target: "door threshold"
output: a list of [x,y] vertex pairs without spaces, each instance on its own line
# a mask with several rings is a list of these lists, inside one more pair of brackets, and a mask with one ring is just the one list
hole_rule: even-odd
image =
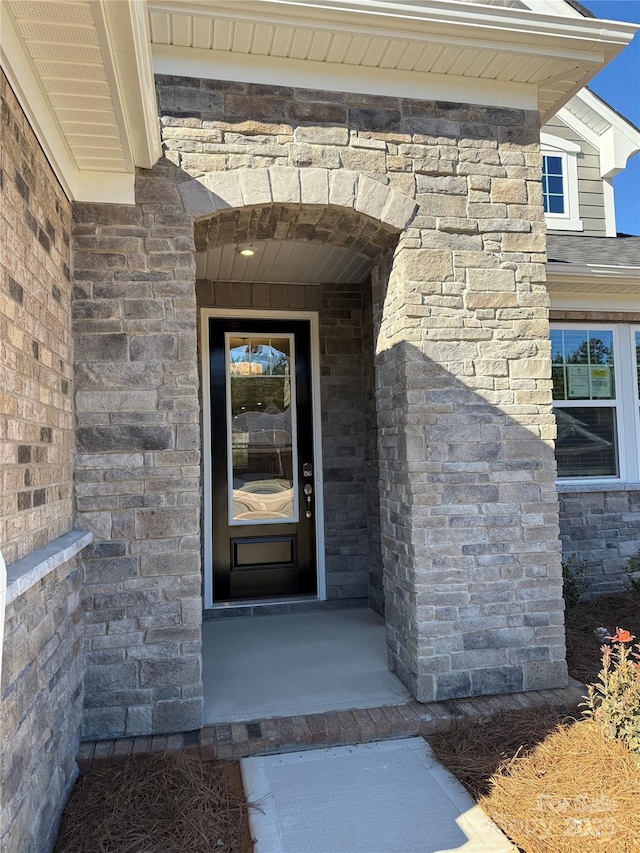
[[213,603],[211,607],[206,609],[221,610],[235,609],[245,607],[251,607],[270,606],[282,604],[290,604],[314,602],[323,600],[316,596],[303,596],[301,597],[284,597],[264,599],[265,598],[255,599],[244,599],[240,601]]

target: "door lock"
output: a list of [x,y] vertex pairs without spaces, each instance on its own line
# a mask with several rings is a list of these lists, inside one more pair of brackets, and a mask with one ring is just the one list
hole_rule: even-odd
[[312,513],[311,508],[312,494],[313,490],[311,485],[308,483],[305,485],[303,490],[306,497],[307,505],[307,509],[305,514],[307,518],[312,518]]
[[307,462],[303,464],[303,477],[307,478],[311,478],[313,476],[312,465],[312,464]]

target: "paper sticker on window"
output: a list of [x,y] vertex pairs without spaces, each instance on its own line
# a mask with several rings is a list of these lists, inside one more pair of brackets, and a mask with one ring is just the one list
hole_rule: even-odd
[[590,368],[591,376],[591,393],[593,398],[610,399],[612,396],[612,385],[611,368],[608,366],[593,366]]
[[568,386],[568,399],[612,399],[612,375],[610,366],[602,365],[595,366],[591,365],[573,365],[566,365]]
[[567,365],[568,395],[568,399],[590,399],[589,386],[589,365],[578,364]]

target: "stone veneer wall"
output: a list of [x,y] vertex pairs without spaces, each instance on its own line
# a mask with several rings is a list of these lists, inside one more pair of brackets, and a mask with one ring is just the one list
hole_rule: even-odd
[[0,71],[0,334],[0,370],[2,374],[3,405],[0,414],[0,543],[6,563],[12,563],[70,529],[72,524],[72,465],[73,443],[71,301],[69,236],[71,223],[71,205],[62,190],[4,74]]
[[[369,595],[369,543],[367,525],[367,489],[365,469],[365,414],[363,396],[363,375],[362,314],[363,294],[371,290],[369,285],[347,284],[302,285],[233,283],[198,281],[197,285],[198,307],[238,308],[310,310],[319,312],[321,413],[322,417],[325,545],[328,599],[367,599]],[[377,478],[369,485],[377,490]]]
[[[157,79],[166,159],[138,178],[136,208],[79,205],[76,212],[78,302],[90,312],[79,326],[78,439],[87,487],[77,505],[101,543],[86,607],[96,631],[106,634],[103,648],[95,646],[90,694],[96,706],[92,724],[103,736],[126,731],[130,708],[140,708],[131,726],[162,731],[195,724],[199,711],[197,566],[199,495],[195,467],[198,459],[193,218],[197,250],[255,236],[333,241],[357,252],[375,251],[372,306],[378,439],[381,543],[387,634],[393,666],[419,700],[560,686],[566,677],[552,415],[538,113],[517,110],[167,77]],[[385,248],[397,244],[390,269],[379,265]],[[237,211],[262,210],[254,219]]]
[[79,745],[83,703],[82,696],[83,663],[80,648],[80,592],[82,573],[76,556],[53,571],[9,604],[6,611],[2,677],[0,731],[1,754],[0,785],[2,804],[0,819],[0,849],[5,853],[47,853],[55,842],[61,813],[77,774],[76,757]]
[[176,187],[161,167],[137,180],[137,206],[74,204],[74,294],[77,431],[76,485],[78,526],[94,532],[94,543],[84,560],[86,576],[82,591],[83,629],[86,658],[84,736],[96,738],[197,729],[202,722],[200,527],[200,440],[196,338],[195,268],[192,218],[184,213]]
[[586,577],[589,583],[588,595],[596,595],[617,592],[627,587],[629,582],[626,570],[629,557],[637,554],[640,550],[640,487],[599,491],[560,490],[560,531],[565,559],[575,553],[578,561],[587,560]]

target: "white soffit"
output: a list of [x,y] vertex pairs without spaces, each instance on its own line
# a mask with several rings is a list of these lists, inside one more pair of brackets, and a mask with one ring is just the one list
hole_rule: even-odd
[[198,280],[317,285],[323,283],[344,284],[360,284],[368,279],[371,268],[371,261],[342,248],[309,242],[291,241],[251,241],[251,247],[256,253],[251,257],[243,257],[234,244],[214,248],[196,255],[196,276]]
[[[395,2],[391,0],[203,0],[149,0],[149,11],[156,72],[226,78],[252,82],[288,84],[295,78],[299,86],[362,91],[363,71],[375,93],[446,99],[448,81],[452,100],[467,86],[467,102],[530,107],[526,97],[532,90],[545,121],[630,41],[637,26],[582,17],[563,2],[558,15],[504,4],[489,5],[449,0],[428,0],[424,2]],[[538,10],[553,7],[531,1]]]
[[596,265],[592,264],[572,264],[552,262],[548,262],[546,266],[547,278],[547,289],[550,295],[577,293],[584,294],[601,295],[603,299],[608,299],[607,294],[624,294],[631,297],[631,302],[634,310],[640,310],[640,267]]
[[145,3],[104,0],[0,0],[2,39],[1,60],[10,82],[67,194],[73,199],[83,201],[132,202],[135,166],[151,167],[161,153]]

